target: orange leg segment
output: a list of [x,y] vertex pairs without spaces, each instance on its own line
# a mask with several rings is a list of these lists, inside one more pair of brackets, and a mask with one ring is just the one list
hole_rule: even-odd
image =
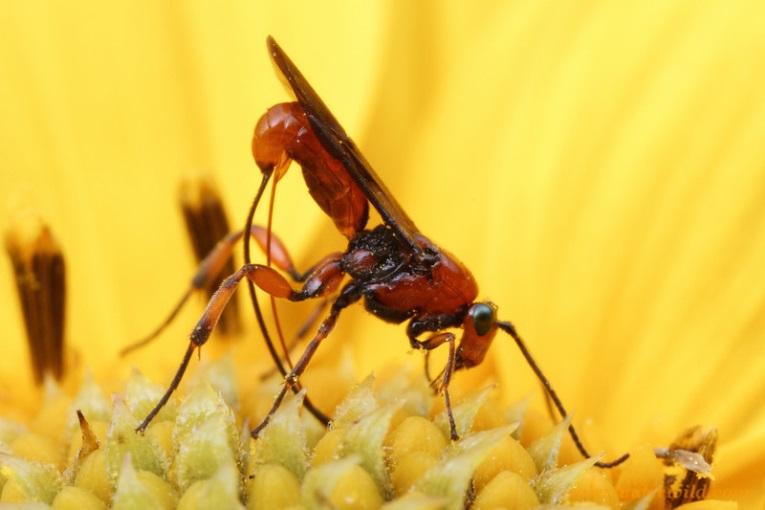
[[313,272],[307,279],[300,291],[295,291],[284,277],[273,268],[258,264],[247,264],[223,281],[220,287],[211,298],[201,318],[192,332],[191,339],[198,347],[204,344],[220,318],[223,311],[241,280],[245,277],[271,296],[292,301],[300,301],[311,298],[323,296],[335,290],[344,276],[340,263],[341,254],[337,254],[333,257],[325,260],[315,268]]
[[[194,291],[207,288],[218,276],[232,255],[235,245],[244,237],[241,230],[230,234],[216,244],[212,251],[201,261],[194,275],[188,288],[168,315],[158,327],[147,336],[125,347],[119,354],[123,356],[146,345],[159,336],[174,319],[188,300]],[[272,232],[270,258],[277,267],[287,273],[297,282],[303,281],[306,276],[297,271],[283,242]],[[258,225],[252,225],[251,236],[266,254],[266,247],[267,229]]]
[[[190,335],[190,343],[182,361],[170,385],[161,399],[135,431],[142,433],[179,385],[187,367],[194,349],[199,348],[206,342],[221,317],[222,313],[242,279],[246,278],[272,296],[297,301],[323,296],[336,290],[343,277],[340,261],[342,255],[337,253],[334,257],[325,259],[314,270],[308,278],[300,291],[294,291],[285,278],[274,269],[260,264],[246,264],[232,275],[225,279],[219,288],[212,296],[200,319]],[[312,342],[316,343],[313,350],[318,346],[319,337],[323,338],[328,334],[341,307],[348,299],[342,295],[334,303],[330,316],[322,323],[316,336]],[[287,380],[293,381],[284,388],[297,386],[297,377],[304,369],[310,359],[309,355],[297,373]],[[299,368],[296,364],[291,375]],[[304,353],[300,361],[307,355]]]

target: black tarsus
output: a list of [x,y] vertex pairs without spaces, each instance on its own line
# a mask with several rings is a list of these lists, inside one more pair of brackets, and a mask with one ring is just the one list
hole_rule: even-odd
[[314,336],[310,341],[289,374],[285,374],[285,380],[271,408],[260,424],[251,430],[251,436],[256,439],[259,434],[268,424],[271,418],[281,404],[290,386],[296,394],[299,389],[299,378],[302,374],[321,343],[329,334],[333,328],[341,311],[362,297],[358,286],[348,282],[332,305],[329,313],[322,322]]
[[181,363],[165,393],[161,399],[138,426],[135,431],[139,433],[143,433],[153,419],[167,402],[172,394],[178,387],[183,376],[187,368],[194,350],[198,345],[191,340]]
[[459,438],[453,413],[450,396],[448,388],[451,378],[454,373],[456,364],[456,352],[454,335],[450,334],[449,341],[448,339],[449,347],[448,360],[444,372],[442,386],[444,393],[445,404],[450,430],[450,439],[456,442]]
[[[530,366],[552,400],[560,414],[565,419],[568,415],[561,401],[554,390],[551,384],[539,367],[512,323],[502,321],[498,321],[497,326],[512,337],[528,364]],[[569,425],[568,430],[579,452],[586,458],[591,458],[591,456],[582,443],[573,425]],[[630,455],[626,453],[611,462],[596,462],[595,466],[602,468],[612,468],[622,463],[628,459]]]

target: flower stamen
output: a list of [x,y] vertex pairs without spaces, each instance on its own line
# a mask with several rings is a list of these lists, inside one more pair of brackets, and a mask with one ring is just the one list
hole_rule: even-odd
[[[207,255],[211,253],[219,241],[225,238],[231,231],[230,225],[221,196],[213,183],[205,179],[185,180],[180,186],[180,204],[189,238],[197,264],[203,261]],[[238,333],[242,327],[236,302],[237,297],[233,295],[231,304],[224,311],[218,325],[219,331],[225,335]],[[223,267],[218,278],[211,280],[206,290],[209,299],[221,283],[222,279],[231,274],[236,270],[233,259],[229,259]]]
[[13,267],[18,295],[23,315],[34,378],[39,386],[48,375],[60,381],[64,374],[64,336],[66,293],[66,271],[64,257],[60,247],[53,237],[48,226],[35,219],[31,224],[26,223],[18,225],[6,235],[5,246]]

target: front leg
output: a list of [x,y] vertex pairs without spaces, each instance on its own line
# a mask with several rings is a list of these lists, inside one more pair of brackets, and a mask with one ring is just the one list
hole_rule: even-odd
[[417,329],[415,320],[412,320],[408,326],[407,331],[411,345],[417,349],[422,349],[426,351],[426,362],[425,368],[428,379],[433,383],[429,375],[428,366],[429,353],[433,350],[445,343],[449,343],[449,352],[447,362],[444,369],[440,389],[444,395],[445,406],[449,423],[450,431],[450,438],[454,441],[459,439],[453,414],[449,391],[449,385],[456,366],[456,358],[455,335],[449,332],[443,332],[437,333],[421,341],[416,337]]
[[136,429],[137,432],[143,432],[151,421],[166,403],[179,385],[187,367],[194,349],[199,348],[206,342],[214,329],[231,297],[242,280],[246,278],[260,288],[274,297],[297,301],[323,296],[336,290],[344,275],[340,264],[341,254],[325,259],[308,278],[300,291],[294,291],[285,278],[272,268],[257,264],[246,264],[232,275],[225,279],[208,303],[200,319],[190,335],[190,342],[183,359],[165,394]]
[[425,333],[436,333],[449,328],[460,327],[462,323],[462,319],[463,315],[459,314],[438,314],[440,315],[414,316],[407,325],[407,336],[413,349],[426,349],[423,342],[417,338]]

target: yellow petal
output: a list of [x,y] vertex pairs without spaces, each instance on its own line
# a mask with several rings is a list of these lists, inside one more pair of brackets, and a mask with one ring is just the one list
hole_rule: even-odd
[[[193,302],[151,349],[119,362],[118,349],[155,325],[188,281],[193,267],[174,202],[177,183],[192,168],[210,168],[230,203],[234,224],[241,224],[257,175],[247,150],[253,122],[268,105],[287,98],[274,78],[262,41],[272,31],[326,100],[421,229],[471,267],[484,295],[499,304],[501,317],[513,320],[571,411],[594,420],[609,450],[620,452],[644,441],[660,446],[690,424],[717,425],[721,436],[711,495],[757,508],[763,497],[755,490],[765,469],[765,408],[759,404],[765,382],[762,309],[765,298],[763,187],[765,183],[765,124],[762,4],[754,1],[627,3],[593,1],[556,5],[534,2],[500,2],[489,5],[398,3],[294,2],[280,6],[242,1],[223,9],[203,1],[173,6],[85,2],[63,5],[11,3],[4,8],[0,132],[4,168],[0,173],[0,209],[30,204],[53,223],[67,258],[72,284],[67,331],[72,357],[102,380],[115,381],[137,365],[155,381],[167,381],[183,350],[176,340],[186,338],[202,308]],[[0,415],[39,419],[32,431],[56,438],[72,420],[68,402],[38,415],[43,395],[32,387],[17,305],[0,307],[6,341],[0,363]],[[281,184],[275,226],[302,268],[344,244],[306,194],[295,170]],[[410,349],[402,330],[350,309],[316,357],[337,357],[336,340],[351,344],[359,376]],[[508,402],[538,389],[536,381],[511,344],[498,338],[487,361],[471,377],[498,376]],[[266,366],[263,346],[251,341],[234,348],[241,363]],[[14,303],[10,266],[0,263],[2,303]],[[281,306],[284,324],[297,324],[304,310]],[[0,230],[6,230],[12,214],[0,214]]]

